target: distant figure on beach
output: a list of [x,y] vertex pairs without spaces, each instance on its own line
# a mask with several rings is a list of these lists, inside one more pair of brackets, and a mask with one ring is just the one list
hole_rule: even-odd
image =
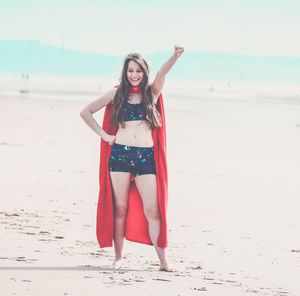
[[29,92],[28,86],[29,78],[29,74],[27,73],[23,73],[21,74],[22,82],[22,88],[20,89],[20,93],[21,95],[26,94],[30,93]]
[[[122,253],[124,241],[124,237],[128,240],[154,246],[160,262],[160,271],[175,271],[169,267],[166,256],[167,240],[167,221],[166,216],[168,196],[168,178],[167,173],[165,119],[162,92],[166,75],[170,70],[184,51],[184,48],[175,45],[174,52],[171,56],[161,67],[157,73],[153,82],[149,82],[149,74],[150,70],[147,62],[139,53],[130,53],[125,57],[120,79],[120,84],[104,93],[96,100],[88,104],[79,114],[91,129],[101,137],[100,164],[100,170],[99,174],[100,186],[97,214],[97,237],[100,247],[111,247],[113,242],[115,254],[115,258],[112,264],[112,268],[120,268],[122,263]],[[103,108],[104,106],[105,110],[102,127],[97,123],[92,114]]]

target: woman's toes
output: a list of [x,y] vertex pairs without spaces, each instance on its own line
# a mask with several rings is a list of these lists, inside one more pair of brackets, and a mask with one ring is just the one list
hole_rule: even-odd
[[114,260],[113,264],[112,262],[112,267],[113,269],[117,269],[121,268],[122,262],[121,260]]

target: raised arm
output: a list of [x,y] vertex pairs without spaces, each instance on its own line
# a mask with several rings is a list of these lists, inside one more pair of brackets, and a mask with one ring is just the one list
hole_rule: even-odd
[[153,95],[155,99],[155,104],[163,88],[166,74],[167,74],[176,62],[179,57],[180,57],[184,50],[184,48],[175,45],[174,48],[174,52],[172,56],[165,62],[157,73],[152,85]]
[[100,126],[95,119],[92,114],[98,111],[107,105],[112,102],[115,95],[117,89],[115,88],[110,90],[102,95],[96,100],[88,104],[80,113],[80,115],[89,127],[105,141],[109,143],[111,145],[114,143],[115,137],[114,135],[108,135]]

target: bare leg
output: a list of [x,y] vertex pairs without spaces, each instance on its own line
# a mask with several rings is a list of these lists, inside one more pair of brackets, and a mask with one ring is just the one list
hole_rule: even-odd
[[122,258],[122,253],[124,241],[125,231],[125,225],[126,217],[128,209],[128,195],[130,183],[130,172],[110,172],[111,179],[113,191],[114,201],[114,235],[113,237],[114,241],[115,259],[112,265],[113,268],[117,268],[120,267],[120,263]]
[[154,246],[160,261],[160,269],[158,270],[165,271],[173,271],[168,266],[166,255],[166,248],[158,247],[157,242],[160,233],[161,223],[161,219],[158,202],[157,195],[157,190],[156,175],[152,174],[141,175],[136,177],[135,180],[136,185],[142,199],[144,211],[146,217],[148,222],[149,230],[149,234],[152,242]]

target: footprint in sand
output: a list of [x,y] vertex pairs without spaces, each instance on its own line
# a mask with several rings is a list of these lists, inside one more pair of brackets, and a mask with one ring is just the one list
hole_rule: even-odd
[[204,287],[200,288],[192,288],[193,290],[200,291],[206,291],[208,290]]
[[171,282],[171,280],[158,278],[153,279],[151,280],[155,280],[162,281]]
[[5,214],[4,215],[9,217],[14,216],[21,216],[19,214],[15,213],[11,214],[4,212],[0,212],[1,214]]
[[160,264],[156,263],[150,263],[151,266],[160,266]]
[[50,232],[46,231],[40,231],[39,233],[43,235],[45,234],[49,234],[50,236]]
[[283,288],[281,287],[276,288],[278,289],[282,289],[280,290],[275,291],[280,294],[286,295],[290,293],[286,291],[282,291]]
[[140,278],[136,278],[132,281],[139,282],[145,282],[145,280],[143,280]]
[[29,262],[38,261],[38,259],[33,259],[27,258],[23,256],[19,256],[19,257],[8,258],[8,259],[18,261],[25,262]]
[[189,269],[198,270],[202,270],[202,267],[200,265],[193,267],[189,267]]
[[40,241],[54,241],[51,239],[37,239]]
[[236,281],[232,280],[224,280],[227,282],[232,283],[236,283]]
[[16,257],[15,260],[18,261],[26,261],[25,257],[23,256],[19,256],[21,257]]

